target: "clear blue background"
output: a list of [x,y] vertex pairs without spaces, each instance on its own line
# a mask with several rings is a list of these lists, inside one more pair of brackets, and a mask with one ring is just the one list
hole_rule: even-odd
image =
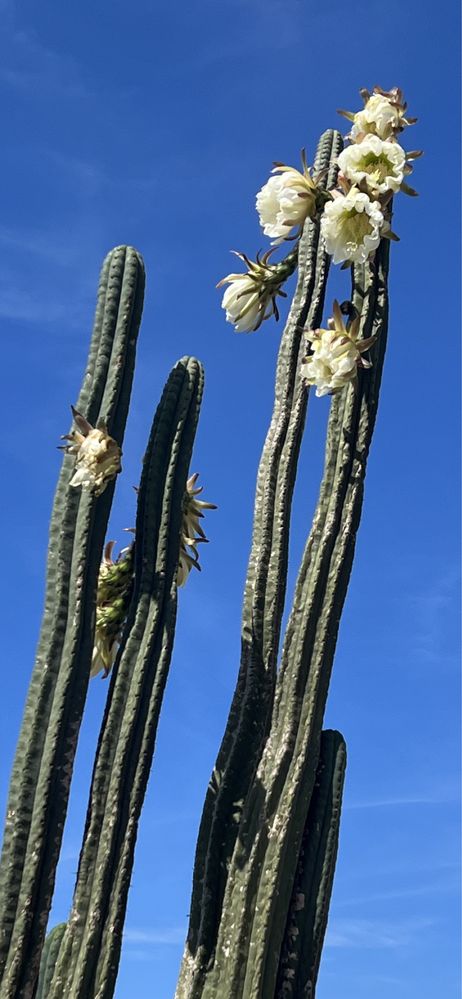
[[[194,845],[203,796],[227,715],[238,666],[240,608],[251,526],[255,472],[272,406],[274,367],[281,327],[270,321],[254,336],[235,335],[220,309],[216,281],[232,269],[231,246],[252,254],[264,245],[253,202],[275,159],[298,166],[302,145],[311,157],[318,134],[329,125],[346,129],[335,108],[360,108],[359,87],[401,85],[420,123],[404,135],[404,146],[426,150],[413,175],[420,199],[397,198],[394,226],[402,242],[392,247],[390,343],[355,564],[342,624],[326,719],[346,736],[349,752],[340,852],[317,999],[455,999],[458,994],[458,522],[458,222],[459,190],[457,16],[454,0],[315,4],[296,0],[206,0],[168,4],[145,0],[63,3],[1,0],[2,145],[0,311],[2,323],[3,612],[2,805],[29,678],[42,608],[47,525],[61,455],[54,448],[67,427],[86,355],[100,261],[112,244],[132,243],[145,255],[148,281],[133,400],[109,537],[125,540],[121,530],[134,522],[134,492],[148,429],[167,371],[180,355],[193,352],[206,364],[207,386],[193,465],[219,509],[206,520],[211,543],[203,554],[203,568],[181,593],[176,645],[138,843],[116,999],[172,999],[186,926]],[[88,782],[107,685],[98,679],[91,683],[52,918],[67,918],[85,812]],[[322,464],[323,434],[329,402],[312,397],[295,505],[290,577],[291,586],[311,518]],[[348,277],[337,270],[328,297],[348,295]]]

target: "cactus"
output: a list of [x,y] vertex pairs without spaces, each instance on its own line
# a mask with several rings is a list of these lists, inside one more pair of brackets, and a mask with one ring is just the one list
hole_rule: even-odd
[[42,950],[39,975],[35,999],[48,999],[49,991],[57,960],[66,925],[64,922],[54,927],[47,936]]
[[341,803],[346,763],[346,746],[343,738],[337,731],[322,731],[320,753],[315,784],[303,835],[279,964],[275,999],[313,999],[326,927],[338,845]]
[[[195,954],[188,943],[177,992],[178,999],[197,997],[226,999],[274,996],[281,948],[300,849],[319,757],[321,729],[339,621],[348,582],[361,509],[366,462],[376,414],[383,357],[386,346],[388,243],[383,242],[373,264],[355,270],[353,282],[353,303],[361,314],[361,338],[377,334],[372,369],[359,374],[358,380],[333,398],[329,420],[324,477],[312,528],[302,560],[293,605],[284,640],[281,665],[275,686],[273,707],[261,758],[241,809],[233,854],[229,861],[222,909],[213,957],[202,976],[190,974]],[[234,819],[230,810],[228,823]]]
[[85,832],[72,908],[60,950],[59,960],[47,999],[96,997],[104,999],[113,995],[138,822],[152,760],[157,724],[170,662],[176,614],[177,572],[184,493],[203,387],[202,369],[196,360],[184,358],[172,371],[156,414],[145,458],[139,493],[135,549],[135,575],[132,602],[113,675],[94,768]]
[[[276,661],[284,602],[287,567],[291,504],[306,412],[307,393],[298,376],[304,348],[302,332],[306,322],[319,323],[322,313],[329,260],[320,241],[318,224],[308,221],[299,248],[299,265],[297,289],[281,343],[277,367],[274,410],[258,471],[252,544],[244,595],[240,671],[227,725],[205,801],[196,853],[188,941],[177,990],[177,997],[200,995],[204,972],[214,951],[226,881],[226,873],[239,827],[241,808],[260,757],[273,696],[276,673]],[[315,163],[318,170],[328,170],[328,186],[334,186],[336,174],[335,160],[342,146],[340,134],[328,130],[320,139]]]
[[[111,481],[102,496],[72,487],[71,480],[76,465],[70,455],[64,459],[56,494],[51,523],[44,619],[12,775],[0,873],[0,969],[3,999],[32,995],[51,901],[65,817],[74,756],[88,683],[93,637],[94,593],[114,487]],[[93,424],[103,420],[118,444],[122,445],[135,363],[136,340],[140,322],[144,290],[144,270],[140,257],[133,248],[119,247],[110,253],[102,268],[94,328],[87,367],[76,409]]]

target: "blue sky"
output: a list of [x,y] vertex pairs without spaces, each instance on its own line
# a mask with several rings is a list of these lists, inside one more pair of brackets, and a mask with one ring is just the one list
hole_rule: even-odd
[[[459,185],[457,15],[454,3],[401,2],[314,5],[300,0],[208,0],[168,5],[142,0],[68,4],[1,1],[0,78],[3,118],[0,302],[3,350],[1,461],[4,471],[3,614],[2,807],[41,615],[48,520],[60,458],[55,448],[78,390],[87,347],[100,260],[112,245],[132,242],[145,256],[148,280],[132,405],[109,535],[123,541],[122,529],[134,521],[134,492],[150,422],[169,368],[184,353],[196,354],[206,365],[206,391],[193,466],[219,510],[207,519],[210,543],[202,558],[204,569],[182,590],[175,650],[137,849],[117,999],[172,999],[187,921],[193,851],[204,792],[226,719],[238,665],[241,598],[250,538],[255,472],[272,405],[274,368],[281,327],[270,321],[252,336],[235,335],[220,309],[216,281],[232,269],[231,246],[252,254],[263,245],[253,201],[275,158],[297,166],[302,145],[310,156],[320,131],[329,126],[345,127],[335,108],[359,108],[359,87],[401,85],[419,123],[405,135],[404,146],[426,150],[413,175],[420,199],[397,198],[394,226],[402,241],[392,248],[390,341],[355,564],[340,635],[326,718],[346,736],[349,754],[339,859],[317,999],[428,999],[458,996],[459,575],[458,458],[459,283],[458,232]],[[99,678],[90,685],[53,915],[65,920],[73,886],[93,755],[107,687]],[[319,484],[328,400],[312,398],[295,504],[290,574],[292,586]],[[347,275],[336,272],[328,298],[348,293]]]

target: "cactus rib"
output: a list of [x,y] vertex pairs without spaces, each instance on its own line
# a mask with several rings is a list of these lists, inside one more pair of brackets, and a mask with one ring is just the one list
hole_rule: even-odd
[[[44,621],[13,772],[4,849],[2,857],[1,904],[3,962],[2,999],[29,999],[33,994],[52,893],[65,816],[74,756],[88,682],[93,637],[94,597],[102,548],[115,484],[111,482],[101,497],[69,487],[74,461],[65,457],[51,523],[49,564]],[[109,255],[103,267],[96,314],[95,330],[82,392],[78,404],[88,419],[105,421],[112,435],[122,444],[133,375],[137,335],[141,317],[144,289],[144,269],[138,253],[130,247],[118,247]]]

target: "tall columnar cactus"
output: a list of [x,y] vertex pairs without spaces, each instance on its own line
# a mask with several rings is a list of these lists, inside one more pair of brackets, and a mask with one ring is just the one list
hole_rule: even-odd
[[[316,325],[321,320],[329,263],[329,259],[320,241],[319,224],[308,220],[298,251],[298,281],[293,303],[282,339],[277,366],[274,410],[258,471],[252,544],[244,596],[240,672],[227,726],[205,801],[197,847],[188,942],[177,991],[178,997],[200,995],[204,974],[215,948],[228,867],[238,832],[243,803],[261,755],[273,698],[281,623],[284,605],[292,497],[306,413],[307,394],[299,375],[305,349],[302,329],[307,322]],[[341,136],[329,130],[321,137],[315,163],[316,169],[327,173],[327,184],[334,187],[336,176],[336,159],[342,147]]]
[[[51,522],[44,618],[12,775],[0,872],[0,966],[2,999],[32,996],[50,906],[65,817],[74,757],[88,683],[93,640],[94,594],[115,481],[111,481],[101,496],[96,490],[76,488],[72,481],[75,474],[75,459],[65,456],[56,494]],[[119,446],[123,443],[134,369],[137,334],[141,318],[144,290],[144,269],[140,256],[131,247],[119,247],[110,253],[102,268],[94,328],[87,367],[76,409],[94,426],[103,422]]]
[[203,372],[197,361],[185,357],[172,371],[156,414],[144,462],[138,501],[135,549],[135,573],[132,601],[114,670],[94,768],[85,832],[72,908],[60,948],[59,959],[47,999],[86,999],[90,996],[107,999],[113,995],[121,945],[121,940],[139,816],[150,770],[159,714],[171,656],[176,615],[179,548],[185,488],[203,389]]
[[[305,354],[296,372],[301,395],[313,384],[317,395],[333,394],[327,437],[325,469],[313,525],[302,560],[284,641],[279,673],[273,676],[280,630],[274,630],[274,605],[282,610],[286,586],[286,561],[280,558],[274,525],[288,525],[296,460],[289,495],[281,492],[278,517],[274,506],[270,529],[257,535],[263,496],[277,493],[281,480],[266,478],[264,451],[257,484],[256,527],[244,602],[244,647],[250,650],[246,669],[245,652],[223,743],[207,793],[197,847],[189,932],[176,995],[177,999],[270,999],[281,986],[280,976],[289,908],[304,836],[317,834],[309,820],[321,747],[321,730],[339,623],[350,574],[362,504],[365,469],[376,416],[388,321],[387,282],[392,199],[398,189],[414,194],[403,180],[416,153],[405,154],[395,137],[408,123],[400,91],[365,93],[365,111],[349,117],[354,121],[350,144],[332,163],[340,167],[337,188],[331,196],[316,162],[312,176],[303,162],[303,173],[277,163],[273,176],[256,198],[264,231],[280,244],[288,232],[305,225],[299,241],[299,266],[303,268],[307,232],[321,226],[321,254],[327,249],[335,261],[352,265],[352,302],[334,303],[333,318],[325,331],[309,315],[304,332]],[[227,276],[234,295],[225,293],[222,304],[238,332],[257,330],[272,311],[268,304],[275,290],[268,273],[250,266],[245,274]],[[249,749],[243,780],[237,772],[235,748],[242,732]],[[255,709],[256,725],[248,702],[254,676],[256,700],[261,694],[262,706]],[[317,967],[300,971],[311,976],[310,994],[314,994]],[[276,414],[281,391],[276,381]],[[253,570],[260,556],[261,577]],[[314,940],[305,944],[312,953]],[[255,740],[250,734],[255,723]]]

